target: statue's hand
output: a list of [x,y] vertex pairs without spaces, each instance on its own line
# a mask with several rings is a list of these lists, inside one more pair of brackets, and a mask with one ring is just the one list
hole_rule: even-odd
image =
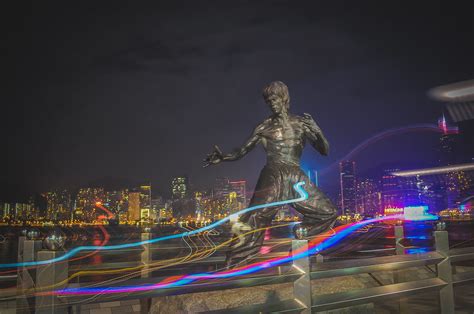
[[207,167],[210,165],[212,165],[220,163],[223,159],[224,157],[222,152],[216,144],[214,147],[214,151],[210,154],[208,154],[206,158],[203,160],[205,164],[204,165],[203,167]]
[[303,116],[303,122],[306,127],[312,132],[317,134],[321,132],[321,130],[310,114],[306,113],[304,113]]

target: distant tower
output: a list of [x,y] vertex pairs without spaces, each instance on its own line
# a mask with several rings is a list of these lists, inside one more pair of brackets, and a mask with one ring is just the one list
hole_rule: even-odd
[[215,179],[214,193],[214,197],[218,199],[223,200],[227,199],[229,194],[231,191],[231,187],[229,178],[225,177],[219,177]]
[[355,161],[341,161],[340,164],[340,178],[341,200],[341,206],[343,214],[356,213],[356,184],[355,165]]
[[128,197],[128,206],[129,220],[134,221],[139,221],[140,219],[140,192],[129,192]]
[[376,183],[371,179],[360,180],[357,184],[357,211],[359,214],[374,215],[378,214],[381,209],[381,198],[379,190]]
[[174,200],[183,199],[188,196],[189,188],[189,184],[187,176],[179,176],[172,179],[171,187],[172,195],[172,199]]
[[247,206],[246,202],[247,198],[246,191],[246,181],[244,180],[241,180],[237,181],[230,181],[229,183],[232,191],[236,193],[237,199],[238,204],[239,202],[239,209],[242,209]]
[[391,173],[401,170],[397,168],[391,169],[386,169],[383,174],[381,182],[382,188],[382,200],[384,208],[397,207],[404,207],[401,201],[400,188],[400,178]]
[[151,205],[151,184],[140,185],[140,219],[143,220],[147,220],[156,218],[154,214],[153,216]]
[[443,131],[440,137],[439,146],[439,164],[442,166],[450,165],[455,163],[454,153],[454,149],[457,133],[453,133],[448,131],[447,123],[444,114],[438,121],[438,127]]
[[203,206],[203,193],[199,191],[196,191],[194,194],[195,208],[195,216],[197,221],[204,219]]

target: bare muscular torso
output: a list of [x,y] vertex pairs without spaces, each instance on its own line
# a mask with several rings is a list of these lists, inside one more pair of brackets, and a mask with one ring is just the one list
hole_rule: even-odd
[[293,115],[289,115],[285,119],[278,117],[272,117],[265,120],[261,125],[261,131],[259,132],[262,144],[267,154],[267,163],[283,163],[297,166],[300,164],[300,160],[305,144],[305,127],[300,117]]

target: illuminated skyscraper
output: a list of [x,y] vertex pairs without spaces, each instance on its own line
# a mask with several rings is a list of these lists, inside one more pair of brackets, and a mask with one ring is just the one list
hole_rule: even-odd
[[198,191],[194,193],[195,209],[195,216],[197,220],[201,220],[204,219],[203,206],[203,193]]
[[141,185],[140,188],[140,219],[143,221],[154,220],[156,217],[152,211],[151,204],[151,184],[147,185]]
[[104,206],[108,209],[115,214],[118,214],[121,200],[121,192],[119,191],[106,191],[105,194],[105,203],[102,205]]
[[90,222],[96,219],[98,215],[102,215],[104,213],[101,211],[97,211],[95,204],[98,202],[106,202],[105,193],[103,188],[81,188],[78,192],[76,199],[76,207],[74,213],[75,220],[77,219]]
[[378,188],[376,183],[371,179],[362,179],[357,184],[357,195],[356,199],[357,209],[357,213],[362,214],[371,215],[375,215],[381,212],[381,194]]
[[384,208],[394,208],[403,207],[403,203],[401,199],[401,194],[400,178],[391,174],[401,169],[387,169],[385,170],[381,180],[382,194],[382,202]]
[[151,200],[151,215],[154,221],[159,221],[160,219],[160,209],[164,207],[164,201],[162,197],[160,196],[154,195],[152,199]]
[[215,185],[213,190],[214,192],[214,197],[221,200],[225,200],[229,197],[228,196],[231,191],[231,187],[229,178],[225,177],[217,177],[215,181]]
[[185,176],[181,176],[173,178],[171,185],[172,198],[175,200],[182,199],[188,196],[189,190],[189,182],[187,177]]
[[229,183],[231,191],[236,193],[236,199],[239,205],[239,209],[244,209],[247,205],[246,183],[246,181],[244,180],[240,180],[238,181],[230,181]]
[[128,219],[131,221],[139,221],[141,213],[140,208],[140,192],[139,192],[133,191],[135,192],[129,192],[128,197]]
[[49,220],[68,220],[71,218],[72,204],[70,193],[66,190],[60,191],[54,191],[46,193],[47,205],[47,209],[46,218]]
[[105,202],[103,205],[113,213],[114,213],[116,219],[120,221],[127,221],[127,211],[128,193],[128,189],[123,190],[113,191],[109,191],[105,192]]
[[341,161],[340,164],[340,179],[341,201],[341,206],[343,214],[356,213],[356,186],[355,165],[355,161]]
[[457,137],[457,133],[448,132],[447,123],[444,114],[438,121],[438,126],[443,132],[440,137],[439,148],[439,162],[441,166],[451,165],[451,164],[455,163],[454,149],[455,143]]

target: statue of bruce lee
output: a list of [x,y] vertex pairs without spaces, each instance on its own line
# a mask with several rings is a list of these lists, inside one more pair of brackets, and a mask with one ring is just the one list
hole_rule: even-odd
[[[204,160],[205,166],[214,165],[224,161],[234,161],[243,157],[259,143],[263,145],[267,155],[267,162],[261,172],[252,198],[248,207],[283,200],[293,199],[299,197],[293,189],[294,184],[301,181],[305,182],[304,189],[309,193],[309,198],[304,201],[293,203],[292,207],[304,216],[301,225],[296,225],[298,239],[303,235],[312,236],[328,230],[334,223],[337,216],[337,209],[323,192],[314,185],[300,168],[300,159],[307,140],[321,155],[328,155],[329,145],[320,128],[310,115],[305,113],[302,117],[289,113],[290,100],[288,88],[283,82],[275,81],[266,86],[263,90],[264,99],[273,114],[256,127],[250,137],[241,148],[230,154],[223,154],[217,146],[211,154]],[[230,245],[226,261],[227,267],[231,267],[245,260],[259,252],[264,239],[264,230],[259,231],[245,235],[240,234],[239,230],[254,230],[263,228],[269,225],[280,207],[275,206],[264,208],[242,215],[237,223],[244,228],[233,228],[235,239]]]

